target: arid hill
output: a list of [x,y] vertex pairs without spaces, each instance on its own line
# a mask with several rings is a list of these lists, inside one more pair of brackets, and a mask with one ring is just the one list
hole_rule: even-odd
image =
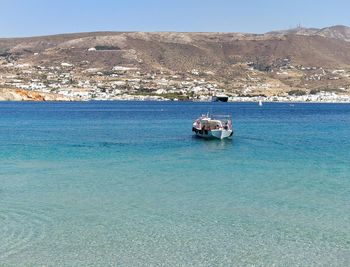
[[[283,31],[277,31],[263,34],[227,33],[201,33],[157,32],[153,33],[141,32],[103,32],[83,33],[23,38],[0,39],[0,64],[14,63],[24,65],[52,67],[60,66],[64,63],[70,64],[80,70],[96,68],[102,71],[108,72],[115,66],[133,67],[145,72],[165,71],[171,73],[187,73],[194,69],[204,73],[211,73],[211,79],[218,83],[226,90],[238,93],[243,85],[242,80],[254,75],[262,81],[269,81],[283,91],[296,89],[305,90],[332,88],[350,88],[348,76],[344,75],[340,78],[331,76],[333,70],[350,70],[350,28],[343,26],[334,26],[322,29],[315,29],[299,28]],[[291,70],[286,74],[279,74],[283,68]],[[314,75],[322,75],[326,78],[319,78]]]
[[341,25],[336,25],[334,26],[328,27],[320,29],[316,28],[308,28],[298,27],[293,29],[278,31],[270,32],[267,34],[294,34],[312,36],[320,36],[337,39],[350,42],[350,27],[345,26]]
[[[296,65],[321,66],[326,68],[337,67],[345,67],[350,65],[350,37],[350,29],[344,26],[336,26],[318,30],[301,28],[293,30],[258,35],[233,33],[183,33],[161,32],[157,33],[125,32],[106,32],[71,34],[28,38],[0,39],[0,54],[15,58],[25,63],[44,64],[53,64],[68,61],[76,65],[84,61],[89,61],[93,66],[109,68],[119,64],[129,64],[145,68],[154,69],[165,68],[178,71],[186,71],[192,68],[196,68],[213,71],[217,71],[230,66],[238,62],[259,61],[267,64],[266,68],[275,61],[282,58],[288,58]],[[96,52],[88,51],[89,48],[97,48]]]

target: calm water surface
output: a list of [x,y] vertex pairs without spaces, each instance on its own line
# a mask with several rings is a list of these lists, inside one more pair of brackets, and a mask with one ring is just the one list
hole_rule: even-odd
[[[213,104],[207,103],[145,102],[34,103],[14,103],[2,102],[0,106],[0,266],[271,266],[350,266],[350,105],[322,104],[287,104],[267,103],[261,108],[257,104],[241,103]],[[216,113],[233,114],[235,134],[233,141],[206,141],[192,137],[191,129],[192,120],[211,109]]]

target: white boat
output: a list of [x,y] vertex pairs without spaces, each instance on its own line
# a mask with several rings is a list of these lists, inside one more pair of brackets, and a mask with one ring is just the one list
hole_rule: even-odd
[[212,115],[206,114],[208,115],[203,115],[194,121],[193,125],[192,130],[196,135],[203,138],[212,139],[220,139],[229,138],[233,136],[232,120],[231,116],[227,115]]
[[262,100],[259,100],[259,106],[263,106],[263,104]]

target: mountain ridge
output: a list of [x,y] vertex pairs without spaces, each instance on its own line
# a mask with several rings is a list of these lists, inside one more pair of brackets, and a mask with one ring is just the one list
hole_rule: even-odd
[[322,28],[307,28],[299,26],[295,28],[284,30],[267,32],[266,34],[295,34],[302,35],[315,36],[319,36],[337,39],[350,42],[350,27],[343,25],[333,25],[335,26],[331,26]]

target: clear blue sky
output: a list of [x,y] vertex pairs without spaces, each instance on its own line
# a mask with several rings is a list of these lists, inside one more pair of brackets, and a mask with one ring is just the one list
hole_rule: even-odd
[[323,27],[340,24],[350,26],[350,0],[344,0],[252,0],[113,0],[20,0],[0,0],[0,37],[7,37],[41,35],[74,32],[99,31],[207,31],[234,32],[248,32],[261,33],[272,30],[291,28],[300,23],[306,27]]

